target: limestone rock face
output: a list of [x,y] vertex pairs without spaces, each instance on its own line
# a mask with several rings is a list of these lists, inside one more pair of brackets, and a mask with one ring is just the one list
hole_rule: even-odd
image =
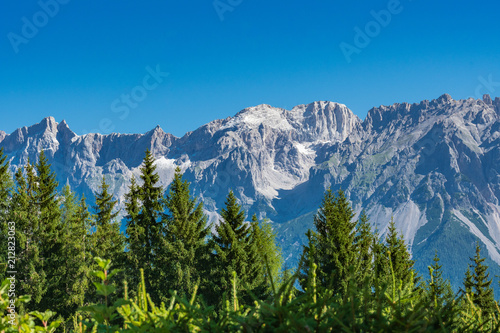
[[[465,265],[477,239],[485,248],[490,260],[500,264],[500,99],[486,95],[481,99],[454,100],[446,94],[434,100],[412,104],[404,103],[372,108],[363,122],[343,104],[322,101],[296,106],[290,110],[260,105],[242,110],[233,117],[213,121],[179,138],[164,132],[159,126],[144,134],[96,134],[76,135],[64,121],[58,123],[50,116],[37,124],[19,129],[8,135],[0,131],[0,145],[9,157],[13,170],[30,160],[35,161],[39,151],[45,150],[62,186],[68,182],[73,189],[91,199],[98,187],[101,177],[105,175],[121,207],[132,176],[138,177],[145,150],[150,149],[154,155],[163,186],[167,187],[177,166],[181,167],[195,194],[204,201],[206,212],[215,220],[229,190],[233,190],[247,212],[272,220],[287,259],[292,264],[298,259],[304,239],[303,234],[312,224],[312,217],[320,204],[325,188],[344,189],[357,212],[366,210],[372,223],[382,236],[392,216],[417,258],[432,258],[435,248],[446,248],[447,254],[443,261],[451,260]],[[424,273],[429,262],[421,259]]]

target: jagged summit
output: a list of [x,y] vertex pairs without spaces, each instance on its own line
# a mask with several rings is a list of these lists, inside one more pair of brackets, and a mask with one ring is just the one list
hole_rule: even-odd
[[47,133],[56,134],[57,132],[57,128],[58,124],[52,116],[48,116],[50,117],[43,118],[41,122],[32,126],[28,127],[28,133]]
[[161,125],[156,125],[153,129],[145,133],[145,135],[152,135],[161,136],[168,135],[167,133],[163,131],[163,129],[159,126]]
[[489,104],[487,105],[492,105],[493,103],[493,102],[489,94],[485,94],[484,93],[483,98],[484,103]]
[[261,125],[268,126],[275,129],[282,130],[288,130],[292,129],[291,125],[290,125],[285,116],[286,110],[280,108],[276,108],[266,104],[262,104],[256,106],[247,108],[241,111],[235,115],[232,119],[233,121],[231,125],[242,124],[253,128],[257,127]]
[[437,99],[435,100],[441,103],[446,103],[454,100],[453,99],[449,94],[448,94],[446,93],[442,95]]
[[77,134],[72,131],[69,127],[65,120],[61,120],[63,121],[57,125],[57,129],[58,135],[61,135],[66,140],[70,140],[78,136],[77,135]]

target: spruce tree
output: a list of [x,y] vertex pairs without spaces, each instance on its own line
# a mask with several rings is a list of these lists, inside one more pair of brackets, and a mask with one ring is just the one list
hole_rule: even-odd
[[92,225],[94,231],[91,236],[92,242],[92,247],[91,252],[93,257],[97,257],[111,259],[115,267],[123,265],[124,246],[124,237],[120,232],[120,226],[116,219],[119,212],[115,210],[117,201],[113,199],[113,195],[108,192],[109,186],[106,182],[103,175],[100,187],[99,192],[95,193],[95,198],[94,213]]
[[[15,222],[16,226],[16,267],[19,273],[17,276],[18,282],[16,291],[21,295],[31,295],[32,299],[27,310],[35,310],[43,297],[47,290],[47,276],[43,266],[43,261],[41,255],[41,251],[43,236],[40,232],[38,208],[37,201],[35,197],[37,188],[36,176],[34,171],[34,167],[29,161],[25,168],[18,168],[15,174],[16,185],[10,209],[11,213],[11,220]],[[26,178],[23,171],[26,170]]]
[[137,273],[142,266],[139,260],[141,259],[141,242],[143,239],[143,228],[140,227],[138,223],[138,218],[141,208],[139,187],[134,176],[133,175],[128,191],[125,195],[125,207],[127,214],[125,217],[126,225],[126,232],[127,236],[125,242],[125,248],[126,268],[125,270],[128,282],[132,286],[139,284],[139,277]]
[[[255,214],[252,216],[251,231],[251,238],[256,250],[258,257],[254,257],[254,261],[260,266],[259,271],[259,278],[262,278],[268,292],[271,292],[271,278],[276,284],[279,280],[283,262],[280,249],[276,241],[276,234],[272,229],[271,224],[266,221],[260,222]],[[266,261],[269,266],[270,276],[266,266]]]
[[[120,224],[116,219],[118,215],[118,211],[114,211],[118,201],[113,200],[113,195],[108,192],[109,186],[106,182],[103,175],[99,189],[95,194],[95,203],[92,208],[94,213],[91,216],[90,222],[92,231],[89,238],[89,257],[91,270],[100,270],[94,259],[95,257],[110,259],[113,265],[113,269],[122,269],[126,267],[125,256],[125,237],[120,231]],[[90,288],[86,296],[87,303],[95,303],[100,300],[96,293],[94,288]],[[121,281],[123,277],[121,272],[114,280],[115,287],[119,290],[115,295],[122,292],[122,285]],[[91,277],[92,282],[98,282],[99,278]]]
[[256,248],[251,239],[251,231],[249,226],[245,221],[245,212],[237,202],[234,192],[230,191],[225,202],[225,206],[220,213],[222,219],[216,227],[216,233],[213,234],[213,242],[216,254],[215,259],[216,267],[213,290],[215,297],[215,304],[221,301],[220,297],[225,294],[227,297],[231,289],[232,271],[236,272],[238,281],[237,285],[244,301],[250,301],[249,297],[244,292],[244,285],[250,289],[258,287],[255,285],[260,271],[259,264],[254,261]]
[[92,224],[91,213],[90,215],[89,209],[87,205],[85,196],[83,194],[78,205],[76,212],[76,217],[81,224],[85,229],[85,233],[83,233],[83,239],[81,239],[83,249],[82,249],[84,257],[83,260],[87,263],[93,261],[90,252],[92,248],[92,241],[90,236],[91,232]]
[[489,279],[488,266],[484,265],[485,258],[481,257],[479,242],[476,245],[476,255],[470,259],[473,263],[472,267],[473,267],[472,281],[473,295],[472,300],[474,304],[478,306],[486,317],[491,314],[495,311],[495,302],[493,292],[491,285],[492,281],[493,280]]
[[87,239],[90,224],[89,215],[85,202],[79,201],[68,185],[63,188],[62,196],[64,201],[61,208],[62,228],[62,236],[65,241],[62,247],[62,276],[59,283],[59,288],[62,292],[60,299],[61,304],[58,304],[59,309],[58,313],[67,318],[76,312],[77,308],[84,305],[85,295],[89,287],[89,282],[88,277],[90,270],[90,261],[87,252]]
[[473,277],[470,268],[471,268],[470,265],[468,265],[465,275],[463,283],[463,287],[461,288],[460,289],[461,295],[465,297],[467,295],[472,296],[473,294]]
[[162,240],[158,257],[158,276],[161,276],[157,289],[163,291],[163,296],[168,297],[168,289],[175,290],[181,295],[191,295],[197,285],[202,294],[208,287],[208,273],[211,266],[209,262],[210,252],[207,242],[207,238],[210,232],[210,228],[207,224],[207,218],[203,211],[203,204],[191,196],[188,182],[182,179],[181,169],[177,167],[165,201],[166,212],[163,216],[164,236]]
[[433,259],[433,265],[429,266],[429,278],[427,281],[427,291],[426,289],[427,298],[432,307],[436,309],[439,309],[448,304],[452,304],[454,297],[453,292],[449,281],[444,279],[442,275],[442,265],[439,264],[440,259],[439,258],[436,250],[435,256]]
[[303,250],[299,264],[298,271],[298,280],[301,287],[306,292],[310,286],[311,278],[311,270],[314,264],[318,265],[317,264],[319,261],[319,254],[317,248],[319,244],[318,238],[316,233],[309,228],[305,234],[307,239],[306,245],[303,245]]
[[[385,253],[388,259],[390,258],[391,262],[390,263],[395,275],[396,281],[401,281],[405,285],[411,281],[414,283],[418,282],[418,278],[413,268],[414,264],[403,237],[398,234],[393,218],[392,217],[389,225],[387,234],[385,239],[386,243],[385,249]],[[411,280],[413,275],[413,281]]]
[[39,305],[41,312],[50,309],[54,309],[54,304],[58,305],[55,310],[58,311],[58,306],[62,307],[63,301],[65,294],[60,288],[61,280],[64,273],[64,265],[63,246],[66,239],[63,238],[63,229],[61,221],[60,202],[57,191],[58,184],[55,173],[52,170],[44,151],[41,151],[38,162],[36,165],[36,185],[35,196],[39,223],[37,232],[40,239],[40,256],[43,263],[43,269],[47,276],[47,292],[41,300]]
[[[314,218],[314,224],[318,233],[311,232],[309,241],[316,244],[310,244],[303,250],[310,251],[313,247],[316,253],[313,257],[311,252],[303,257],[310,261],[316,263],[318,267],[317,272],[318,285],[322,287],[329,287],[337,294],[343,295],[346,291],[349,283],[356,274],[356,247],[355,243],[356,229],[356,221],[352,220],[354,215],[351,207],[342,190],[338,191],[337,195],[334,195],[331,189],[327,189],[320,208]],[[304,266],[303,276],[309,275],[309,266]],[[304,289],[307,280],[303,278],[302,283]]]
[[132,280],[133,285],[139,283],[139,270],[143,267],[147,285],[146,288],[155,298],[157,293],[152,290],[151,283],[155,279],[153,271],[156,266],[154,261],[159,250],[159,246],[161,242],[162,232],[161,215],[163,211],[163,192],[162,187],[157,185],[159,179],[151,152],[147,150],[141,169],[141,177],[142,185],[132,183],[129,189],[126,206],[127,212],[127,233],[129,236],[127,239],[128,278]]
[[374,277],[374,268],[373,264],[374,258],[374,251],[373,247],[376,240],[370,226],[368,217],[363,209],[358,222],[357,233],[354,242],[355,242],[356,260],[356,279],[359,287],[362,287],[365,283],[369,283],[371,285],[372,280]]

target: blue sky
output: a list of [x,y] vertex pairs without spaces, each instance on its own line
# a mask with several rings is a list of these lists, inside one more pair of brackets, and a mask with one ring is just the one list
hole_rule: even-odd
[[101,132],[144,133],[159,124],[165,131],[180,136],[214,119],[232,116],[243,108],[264,103],[289,109],[296,105],[319,100],[329,100],[345,104],[363,119],[370,107],[406,101],[411,102],[436,98],[445,92],[457,99],[472,97],[486,93],[500,97],[500,52],[498,16],[500,5],[497,1],[478,2],[410,0],[370,1],[294,1],[232,0],[176,1],[154,0],[133,1],[59,0],[11,0],[0,3],[0,129],[9,133],[19,127],[36,123],[46,116],[54,116],[58,122],[65,119],[76,133]]

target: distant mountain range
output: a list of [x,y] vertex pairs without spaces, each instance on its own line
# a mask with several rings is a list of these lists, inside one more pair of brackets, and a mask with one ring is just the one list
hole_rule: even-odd
[[344,105],[325,101],[296,106],[291,111],[262,104],[242,110],[233,117],[213,121],[179,138],[164,132],[159,126],[144,134],[96,134],[76,135],[64,120],[59,124],[50,116],[38,124],[18,129],[9,135],[0,131],[0,145],[9,156],[13,170],[30,159],[35,161],[38,153],[45,150],[61,185],[69,183],[74,191],[91,198],[104,174],[121,206],[132,175],[139,176],[139,168],[147,148],[154,154],[162,185],[166,187],[172,180],[175,167],[179,164],[190,182],[193,193],[201,198],[212,221],[216,220],[229,189],[233,190],[247,212],[272,221],[289,265],[295,265],[301,252],[305,231],[313,226],[312,221],[326,188],[344,189],[356,211],[366,210],[374,227],[383,235],[392,216],[409,244],[419,270],[425,274],[437,249],[445,269],[445,274],[457,287],[461,282],[476,241],[480,242],[492,270],[490,275],[500,274],[500,149],[500,98],[491,99],[488,94],[482,99],[453,100],[448,94],[437,99],[413,104],[404,103],[372,108],[363,122]]

